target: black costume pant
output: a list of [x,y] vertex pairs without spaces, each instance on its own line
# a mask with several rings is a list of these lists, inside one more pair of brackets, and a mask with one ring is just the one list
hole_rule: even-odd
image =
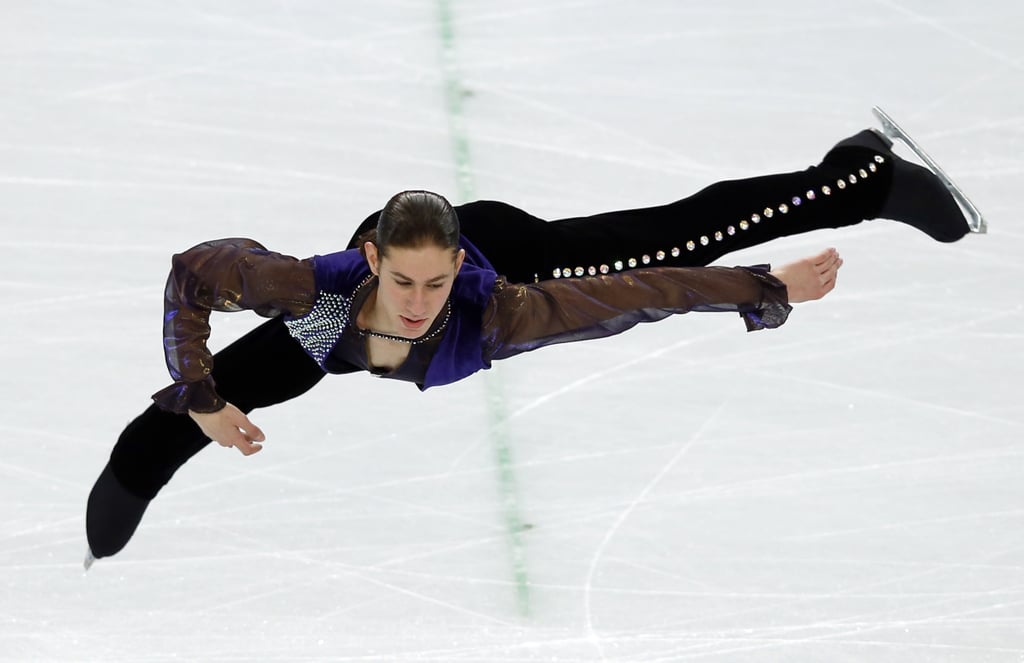
[[[845,146],[832,149],[820,165],[798,172],[716,183],[689,197],[666,205],[547,222],[503,202],[479,201],[456,207],[463,235],[481,250],[498,272],[514,283],[614,272],[642,266],[705,266],[727,253],[784,236],[824,228],[851,225],[878,215],[891,186],[891,159],[877,160],[878,152],[865,147]],[[219,395],[245,412],[289,400],[311,389],[325,374],[290,335],[279,317],[256,328],[214,356],[213,376]],[[181,465],[210,442],[189,417],[160,410],[154,404],[126,427],[113,450],[109,467],[122,486],[132,494],[146,500],[153,498]],[[361,224],[352,239],[376,224],[377,212]]]

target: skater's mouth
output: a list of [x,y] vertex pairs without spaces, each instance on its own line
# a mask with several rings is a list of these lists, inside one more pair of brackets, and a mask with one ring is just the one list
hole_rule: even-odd
[[426,325],[428,318],[421,318],[415,319],[399,315],[400,319],[404,327],[412,331],[419,331]]

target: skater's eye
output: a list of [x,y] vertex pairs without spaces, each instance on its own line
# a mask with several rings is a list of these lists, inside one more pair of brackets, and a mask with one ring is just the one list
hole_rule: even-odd
[[[436,281],[427,282],[426,287],[435,290],[444,287],[445,283],[444,281]],[[395,279],[396,285],[402,288],[412,287],[413,283],[410,281]]]

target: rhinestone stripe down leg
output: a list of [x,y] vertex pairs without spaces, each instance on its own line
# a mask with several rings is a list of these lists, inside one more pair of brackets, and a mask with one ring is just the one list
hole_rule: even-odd
[[[802,194],[792,196],[788,203],[781,203],[773,207],[766,207],[758,213],[753,213],[747,218],[741,219],[734,225],[727,225],[724,229],[686,241],[683,245],[688,252],[693,252],[699,246],[708,246],[713,241],[722,242],[729,236],[734,236],[748,230],[754,225],[774,218],[776,214],[785,215],[805,204],[816,202],[821,194],[827,197],[869,178],[871,174],[877,173],[879,165],[885,163],[885,157],[877,155],[865,167],[857,169],[846,177],[837,179],[834,186],[826,184],[817,189],[809,189]],[[586,275],[607,274],[612,271],[608,263],[597,266],[556,267],[551,271],[554,278],[569,278],[574,275],[578,277]],[[630,257],[625,260],[616,259],[610,263],[615,271],[621,271],[627,267],[634,268],[640,263],[647,266],[651,261],[651,254],[659,262],[665,260],[667,253],[664,249],[658,249],[650,253],[643,254],[640,258]],[[681,253],[680,246],[674,246],[668,253],[677,258]]]

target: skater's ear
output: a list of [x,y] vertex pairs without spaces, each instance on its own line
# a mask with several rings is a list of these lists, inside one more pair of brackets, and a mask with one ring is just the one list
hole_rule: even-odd
[[380,258],[377,246],[373,242],[367,241],[363,246],[363,252],[368,265],[373,274],[379,276],[379,260]]
[[458,274],[464,261],[466,253],[465,249],[459,249],[456,255],[455,260],[455,273]]

